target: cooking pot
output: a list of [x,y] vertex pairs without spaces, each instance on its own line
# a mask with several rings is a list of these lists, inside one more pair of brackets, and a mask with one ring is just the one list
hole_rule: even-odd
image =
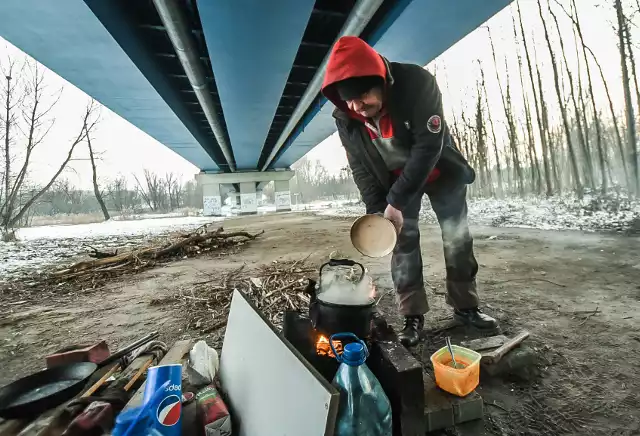
[[[375,299],[371,298],[366,304],[340,304],[324,301],[316,294],[316,282],[310,279],[307,291],[310,296],[309,316],[313,327],[320,332],[328,336],[337,333],[348,332],[352,333],[361,338],[369,338],[371,331],[371,323],[375,307]],[[331,259],[330,261],[322,265],[320,269],[319,280],[319,288],[322,289],[322,274],[324,269],[329,266],[332,267],[345,266],[350,267],[357,266],[361,269],[360,282],[364,279],[365,270],[362,264],[348,259]]]

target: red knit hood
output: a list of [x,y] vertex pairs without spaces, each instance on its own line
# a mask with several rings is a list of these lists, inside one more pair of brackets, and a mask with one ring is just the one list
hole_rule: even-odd
[[360,38],[352,36],[343,36],[334,45],[329,58],[322,87],[322,92],[326,98],[330,100],[334,105],[345,112],[349,112],[346,103],[340,99],[334,84],[343,80],[356,77],[373,76],[379,76],[386,82],[387,71],[385,63],[381,56],[370,46]]

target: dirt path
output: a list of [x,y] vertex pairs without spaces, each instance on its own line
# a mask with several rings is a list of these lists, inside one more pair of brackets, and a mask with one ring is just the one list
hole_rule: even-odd
[[[507,334],[526,328],[533,334],[528,344],[540,354],[540,377],[532,381],[504,380],[483,380],[480,390],[487,404],[484,434],[506,435],[535,434],[637,434],[640,430],[640,380],[636,375],[636,357],[640,352],[640,259],[637,254],[640,239],[573,232],[554,232],[520,229],[481,228],[473,228],[481,270],[479,275],[485,311],[500,319]],[[114,349],[156,328],[168,342],[196,333],[185,329],[185,320],[174,317],[169,308],[148,304],[152,299],[168,295],[176,288],[232,270],[246,262],[248,269],[279,259],[299,259],[309,255],[311,264],[318,264],[336,249],[344,256],[358,259],[348,239],[350,221],[297,214],[285,214],[235,219],[224,222],[225,229],[265,230],[265,234],[233,257],[184,260],[125,279],[98,291],[42,298],[38,306],[2,298],[2,312],[10,312],[9,317],[0,317],[0,385],[41,367],[45,355],[65,345],[103,338]],[[443,263],[439,229],[425,225],[422,229],[423,254],[432,310],[428,316],[426,342],[413,352],[426,362],[430,353],[442,345],[442,335],[428,332],[451,314],[443,299]],[[387,259],[366,262],[381,292],[391,288]],[[387,317],[399,325],[392,296],[386,294],[379,305]],[[454,342],[464,337],[453,331]]]

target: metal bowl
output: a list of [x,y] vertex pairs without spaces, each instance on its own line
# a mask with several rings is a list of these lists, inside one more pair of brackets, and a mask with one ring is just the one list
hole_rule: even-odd
[[369,257],[377,258],[386,256],[392,252],[397,242],[397,234],[394,225],[387,219],[379,215],[369,214],[358,218],[354,222],[351,227],[350,235],[353,246],[362,254]]

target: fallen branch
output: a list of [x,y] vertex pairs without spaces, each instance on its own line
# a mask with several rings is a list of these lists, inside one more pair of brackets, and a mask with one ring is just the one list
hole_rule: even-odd
[[586,316],[581,323],[578,324],[578,326],[581,326],[587,322],[592,316],[596,315],[599,311],[599,306],[597,306],[595,310],[591,313]]
[[61,270],[55,271],[48,275],[48,280],[56,284],[71,280],[78,281],[86,280],[107,279],[117,273],[136,272],[152,267],[158,262],[220,250],[231,247],[242,245],[247,241],[253,240],[264,232],[253,234],[241,231],[237,232],[225,233],[222,227],[212,231],[207,231],[207,225],[201,227],[194,232],[177,236],[175,241],[162,245],[154,244],[150,246],[138,248],[128,252],[118,253],[105,253],[91,247],[94,251],[90,256],[95,260],[82,261]]
[[567,287],[566,285],[554,282],[550,280],[542,278],[537,278],[525,277],[523,278],[518,278],[501,281],[494,282],[490,283],[486,283],[490,286],[503,284],[512,282],[521,281],[540,281],[549,283],[554,285],[560,287],[564,288]]

